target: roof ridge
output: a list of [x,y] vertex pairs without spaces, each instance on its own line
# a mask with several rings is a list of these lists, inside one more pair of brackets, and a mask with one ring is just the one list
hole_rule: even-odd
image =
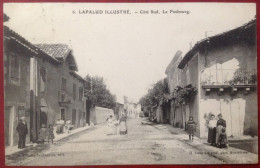
[[39,44],[34,43],[34,45],[61,45],[70,46],[68,44],[64,43],[37,43]]
[[195,48],[202,44],[202,43],[211,39],[217,38],[223,36],[224,36],[232,32],[234,32],[240,29],[247,28],[252,25],[256,24],[256,20],[255,18],[242,25],[223,32],[216,34],[212,36],[207,37],[197,41],[193,47],[188,51],[186,53],[178,66],[178,68],[182,69],[184,65],[183,61],[184,62],[188,59],[187,56],[188,55],[193,51],[196,49]]

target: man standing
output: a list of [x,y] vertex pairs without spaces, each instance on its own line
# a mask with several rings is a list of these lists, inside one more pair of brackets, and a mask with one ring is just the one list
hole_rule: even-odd
[[18,133],[19,137],[18,144],[18,148],[20,149],[25,148],[25,144],[26,136],[28,133],[27,123],[25,121],[25,117],[21,117],[17,126],[16,129]]
[[222,114],[219,114],[218,116],[219,120],[217,121],[216,136],[216,143],[218,148],[220,144],[220,140],[219,142],[220,139],[220,135],[222,130],[222,128],[226,128],[226,121],[223,119]]

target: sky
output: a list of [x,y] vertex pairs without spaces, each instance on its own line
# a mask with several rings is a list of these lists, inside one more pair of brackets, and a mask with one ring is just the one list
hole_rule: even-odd
[[[45,3],[4,3],[4,13],[8,15],[10,19],[5,25],[9,27],[21,35],[33,44],[48,43],[48,44],[59,43],[68,44],[73,51],[79,69],[78,74],[83,77],[88,74],[102,76],[105,80],[112,93],[116,95],[119,102],[123,102],[123,95],[127,96],[132,101],[137,102],[155,82],[166,77],[165,72],[166,68],[178,50],[182,51],[183,55],[198,41],[208,36],[212,36],[240,26],[255,18],[256,12],[256,7],[254,3],[120,3]],[[105,14],[105,10],[109,11],[114,10],[129,10],[130,14]],[[89,10],[102,10],[103,14],[91,14]],[[170,10],[189,11],[189,14],[185,13],[170,13]],[[151,10],[155,11],[158,10],[160,14],[152,14]],[[163,14],[163,10],[169,12]]]

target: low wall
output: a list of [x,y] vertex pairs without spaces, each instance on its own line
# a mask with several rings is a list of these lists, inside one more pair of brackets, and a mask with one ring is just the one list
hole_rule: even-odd
[[101,107],[94,107],[96,108],[92,108],[90,111],[90,121],[94,124],[96,125],[97,124],[105,123],[107,119],[110,115],[113,115],[114,117],[114,111],[111,109],[109,109]]

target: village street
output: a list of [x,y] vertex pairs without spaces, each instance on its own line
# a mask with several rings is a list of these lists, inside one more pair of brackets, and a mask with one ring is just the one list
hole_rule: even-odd
[[179,140],[178,139],[178,134],[171,133],[163,128],[158,127],[154,127],[154,125],[147,125],[141,124],[141,119],[130,119],[128,122],[128,135],[106,135],[106,125],[100,125],[71,136],[52,145],[38,145],[35,150],[29,150],[19,154],[15,154],[6,157],[6,165],[28,165],[32,166],[37,165],[43,166],[54,165],[97,165],[120,164],[219,164],[223,162],[218,159],[208,155],[195,154],[198,150],[187,144]]

